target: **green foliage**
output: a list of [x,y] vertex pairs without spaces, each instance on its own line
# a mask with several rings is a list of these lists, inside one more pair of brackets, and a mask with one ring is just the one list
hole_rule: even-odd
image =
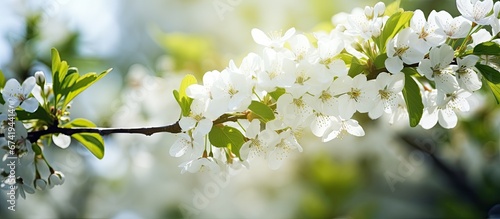
[[500,54],[500,45],[494,42],[488,41],[490,42],[486,42],[476,45],[473,50],[473,54],[476,55],[492,55],[499,56]]
[[351,63],[348,71],[348,75],[352,77],[354,77],[362,72],[366,69],[366,66],[357,58],[353,56],[351,60]]
[[403,10],[404,9],[400,8],[401,0],[397,0],[387,5],[385,11],[384,15],[387,16],[392,16],[394,14],[402,12]]
[[497,104],[500,104],[500,72],[490,66],[478,63],[475,66],[481,73],[486,81],[494,96],[497,102]]
[[25,120],[34,120],[39,119],[37,120],[42,121],[42,124],[52,125],[54,121],[54,120],[53,116],[42,107],[38,107],[38,109],[34,112],[33,113],[27,112],[23,110],[16,110],[17,119],[22,121]]
[[216,125],[212,127],[212,128],[208,136],[210,141],[213,146],[223,148],[227,148],[231,150],[236,156],[240,157],[239,151],[245,140],[244,136],[239,130],[229,126]]
[[196,84],[197,82],[196,78],[193,75],[189,74],[183,78],[179,90],[174,90],[173,93],[174,97],[178,103],[181,108],[182,117],[183,116],[189,116],[190,111],[190,107],[193,101],[193,99],[187,96],[186,91],[187,87],[188,87],[193,84]]
[[274,100],[278,100],[280,96],[286,93],[286,90],[283,88],[278,88],[274,91],[269,93],[269,94]]
[[414,127],[418,125],[422,116],[424,107],[422,102],[422,98],[420,93],[420,89],[417,83],[410,75],[416,70],[413,68],[404,68],[403,71],[405,75],[405,84],[403,90],[403,94],[408,111],[409,117],[409,122],[411,127]]
[[[77,133],[70,136],[78,141],[85,147],[95,156],[99,159],[102,159],[104,155],[104,141],[101,135],[94,133]],[[93,128],[97,126],[87,119],[78,118],[67,123],[62,127],[67,128]]]
[[6,79],[2,71],[0,69],[0,88],[3,88],[5,86],[6,80]]
[[386,46],[389,40],[393,38],[399,32],[403,29],[409,26],[410,21],[413,15],[413,12],[409,11],[404,11],[406,12],[398,12],[392,15],[387,21],[385,25],[381,34],[376,41],[377,45],[381,52],[385,52],[386,50]]
[[260,120],[265,123],[267,122],[275,119],[275,116],[273,111],[270,107],[263,103],[256,101],[252,101],[248,109],[252,111],[252,113],[258,116],[259,120]]
[[53,89],[55,99],[54,99],[56,107],[59,109],[65,110],[67,106],[75,97],[86,89],[109,73],[113,69],[109,69],[99,74],[93,73],[95,72],[85,74],[80,76],[77,68],[73,67],[70,68],[66,61],[61,61],[58,51],[54,47],[52,50],[52,67]]
[[111,68],[109,69],[104,71],[99,74],[97,74],[93,72],[89,73],[79,76],[78,71],[76,71],[72,74],[70,75],[72,76],[69,83],[65,86],[63,88],[63,94],[66,94],[66,97],[63,106],[65,106],[71,101],[79,94],[99,80],[109,73],[112,69]]

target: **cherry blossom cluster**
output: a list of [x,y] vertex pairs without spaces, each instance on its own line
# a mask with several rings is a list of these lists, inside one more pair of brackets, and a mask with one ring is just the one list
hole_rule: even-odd
[[[362,136],[366,133],[356,119],[356,113],[366,113],[373,120],[385,115],[391,123],[408,120],[408,108],[403,91],[408,80],[417,83],[424,109],[418,124],[427,130],[438,123],[445,128],[454,128],[457,123],[457,112],[469,111],[467,97],[482,87],[481,76],[475,67],[476,63],[485,62],[484,58],[468,52],[476,45],[489,41],[497,43],[496,36],[500,30],[500,3],[489,0],[456,0],[461,16],[453,17],[446,11],[433,11],[426,17],[420,9],[412,12],[408,24],[401,26],[400,30],[388,38],[383,31],[390,18],[383,3],[379,2],[373,7],[353,10],[350,14],[343,13],[332,17],[334,28],[329,32],[299,33],[292,27],[283,34],[279,32],[265,33],[258,29],[252,29],[251,34],[255,42],[264,47],[261,54],[251,53],[244,58],[239,66],[230,60],[229,66],[221,71],[211,71],[204,74],[202,84],[193,84],[186,89],[186,95],[192,99],[189,115],[181,117],[179,124],[182,130],[170,151],[171,155],[176,157],[185,156],[193,159],[180,165],[182,172],[197,172],[204,169],[217,172],[232,167],[247,166],[249,160],[255,157],[267,158],[270,168],[277,170],[291,151],[303,151],[297,139],[306,129],[325,142],[348,135]],[[213,147],[208,136],[215,126],[226,126],[242,131],[245,141],[240,148]],[[268,106],[274,114],[274,118],[270,120],[250,116],[252,112],[249,107],[253,100]],[[218,123],[218,119],[236,115],[237,121]],[[404,71],[409,68],[416,70],[413,74]],[[491,31],[486,31],[485,26],[491,26]]]
[[[33,113],[39,108],[39,101],[43,103],[41,96],[42,89],[39,88],[45,86],[45,77],[43,72],[36,72],[34,77],[29,77],[21,84],[15,79],[9,79],[6,83],[2,91],[2,97],[5,103],[0,105],[0,123],[6,141],[11,141],[15,147],[15,154],[5,153],[1,160],[5,162],[8,156],[17,157],[19,161],[17,165],[16,179],[10,178],[6,170],[1,170],[2,178],[1,189],[9,189],[11,185],[16,187],[16,197],[20,195],[25,198],[25,193],[33,194],[35,189],[42,190],[63,184],[65,178],[63,173],[52,168],[46,159],[37,143],[34,146],[28,138],[28,131],[26,126],[30,127],[34,125],[27,122],[27,124],[8,116],[14,114],[8,110],[18,109],[29,113]],[[9,129],[6,127],[12,127],[14,131],[15,135],[9,135]]]

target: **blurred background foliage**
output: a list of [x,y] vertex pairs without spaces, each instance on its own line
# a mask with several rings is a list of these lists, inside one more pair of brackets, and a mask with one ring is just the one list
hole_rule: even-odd
[[[324,143],[307,134],[300,140],[305,150],[300,154],[295,154],[277,171],[269,170],[265,162],[258,160],[251,163],[249,170],[236,171],[227,183],[217,184],[217,190],[206,189],[215,182],[202,174],[181,174],[177,166],[183,159],[170,157],[167,152],[176,137],[168,134],[150,136],[118,135],[106,137],[106,154],[104,160],[97,160],[76,143],[65,151],[49,145],[45,150],[54,166],[66,174],[66,184],[47,191],[40,191],[19,202],[16,213],[8,213],[4,202],[0,202],[0,215],[7,218],[183,218],[189,212],[193,218],[487,218],[489,209],[500,202],[500,167],[499,151],[500,114],[498,106],[486,91],[471,98],[472,112],[461,116],[460,123],[454,130],[409,128],[405,124],[387,125],[387,119],[372,121],[361,115],[367,135],[361,138],[348,137]],[[114,71],[74,101],[71,115],[90,119],[100,127],[118,127],[161,125],[175,122],[180,112],[172,96],[172,90],[177,88],[183,75],[190,73],[200,78],[207,71],[224,69],[231,58],[238,62],[248,53],[262,50],[251,40],[250,29],[256,27],[265,31],[284,30],[292,26],[305,33],[328,27],[332,15],[368,5],[374,5],[376,1],[361,0],[345,1],[336,0],[288,1],[243,0],[239,1],[211,0],[125,0],[121,1],[77,0],[2,0],[0,6],[0,67],[7,77],[22,80],[38,70],[49,71],[50,47],[57,47],[63,58],[82,72],[99,71],[112,67]],[[403,0],[401,6],[407,10],[422,9],[426,15],[432,10],[446,10],[458,16],[454,0]],[[193,203],[201,194],[207,204],[201,209],[194,208]],[[221,14],[213,6],[220,2],[231,8]],[[191,206],[191,213],[185,206]]]

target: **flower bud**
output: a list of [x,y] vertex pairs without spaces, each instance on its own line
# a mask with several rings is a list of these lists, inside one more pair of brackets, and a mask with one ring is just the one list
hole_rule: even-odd
[[45,76],[43,72],[42,71],[39,71],[35,72],[35,74],[36,84],[40,86],[43,90],[45,83]]
[[46,190],[45,189],[47,185],[47,182],[43,179],[36,179],[35,181],[35,185],[36,189],[44,191],[42,190]]
[[58,171],[55,171],[54,173],[50,175],[49,180],[49,184],[53,185],[51,186],[58,185],[62,185],[64,182],[65,178],[63,173]]
[[382,2],[378,2],[374,7],[374,16],[376,16],[380,17],[384,15],[385,11],[386,8],[384,3]]

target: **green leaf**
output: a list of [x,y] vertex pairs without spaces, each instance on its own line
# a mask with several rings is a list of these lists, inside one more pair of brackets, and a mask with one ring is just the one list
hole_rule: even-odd
[[190,107],[193,100],[192,98],[188,97],[186,93],[186,89],[191,85],[193,84],[197,84],[197,80],[194,75],[188,74],[183,79],[180,86],[179,91],[175,90],[174,91],[174,96],[178,103],[181,108],[182,115],[184,116],[188,116],[190,112]]
[[0,88],[3,88],[5,86],[6,80],[6,79],[2,71],[0,69]]
[[410,75],[406,69],[402,69],[405,74],[405,85],[402,92],[405,100],[409,115],[410,126],[413,127],[417,126],[419,123],[423,113],[423,108],[424,108],[420,92],[420,88],[418,87],[417,83]]
[[386,53],[385,53],[378,55],[375,59],[374,64],[376,69],[380,69],[385,68],[385,61],[388,57]]
[[349,76],[354,77],[364,71],[366,67],[360,61],[360,60],[353,56],[351,62],[350,67],[348,73]]
[[497,70],[490,66],[478,63],[475,66],[481,73],[487,81],[488,81],[494,84],[499,84],[500,82],[500,74]]
[[409,26],[410,21],[413,15],[413,12],[409,11],[405,11],[407,12],[398,12],[392,15],[387,21],[384,27],[382,32],[377,41],[377,45],[380,49],[381,53],[386,51],[386,45],[390,39],[394,38],[395,35],[404,28]]
[[269,93],[269,94],[273,99],[277,101],[281,95],[285,94],[286,92],[287,91],[283,88],[278,88],[274,91]]
[[401,0],[397,0],[387,5],[384,15],[387,16],[391,16],[396,13],[400,12],[404,9],[400,8],[400,6]]
[[486,81],[489,87],[494,95],[494,96],[496,100],[497,104],[500,104],[500,84],[495,84],[489,81]]
[[230,149],[233,153],[239,157],[239,151],[241,147],[245,141],[244,136],[239,130],[229,126],[215,125],[215,127],[214,125],[209,133],[209,139],[212,145],[216,147],[225,147]]
[[[51,50],[52,64],[51,69],[52,67],[52,73],[54,73],[58,71],[60,66],[61,61],[59,53],[56,48],[52,48]],[[53,75],[52,75],[53,77],[55,76]]]
[[[99,159],[102,159],[104,155],[104,141],[101,135],[100,135],[96,133],[77,133],[79,134],[74,134],[70,136],[72,137],[78,141],[85,147],[95,156]],[[63,127],[66,128],[88,128],[97,127],[92,122],[85,119],[79,118],[65,124]]]
[[[70,89],[66,96],[63,106],[65,106],[79,94],[109,73],[112,69],[111,68],[99,74],[93,73],[88,73],[79,77],[77,81],[69,87],[64,87],[64,89]],[[72,76],[77,74],[72,74],[71,78],[72,77],[73,77],[75,76]]]
[[497,104],[500,104],[500,72],[490,66],[477,63],[475,66],[480,72],[483,76],[492,92],[497,102]]
[[476,45],[473,50],[473,54],[476,55],[494,55],[499,56],[500,54],[500,45],[494,42],[483,42],[483,43]]
[[270,107],[263,103],[256,101],[252,101],[248,108],[249,109],[255,114],[259,116],[261,120],[261,121],[266,122],[276,119],[273,111]]
[[180,88],[179,91],[179,95],[180,99],[185,98],[189,98],[186,94],[186,88],[193,84],[197,84],[197,80],[196,77],[190,74],[189,74],[185,76],[181,82]]
[[43,121],[48,125],[49,125],[53,124],[53,120],[54,120],[51,114],[44,109],[43,107],[39,106],[37,110],[35,112],[31,113],[27,112],[23,110],[16,110],[16,114],[18,119],[21,120],[33,120],[37,119]]
[[177,101],[180,106],[181,106],[180,94],[179,93],[177,90],[173,90],[173,94],[176,101]]

